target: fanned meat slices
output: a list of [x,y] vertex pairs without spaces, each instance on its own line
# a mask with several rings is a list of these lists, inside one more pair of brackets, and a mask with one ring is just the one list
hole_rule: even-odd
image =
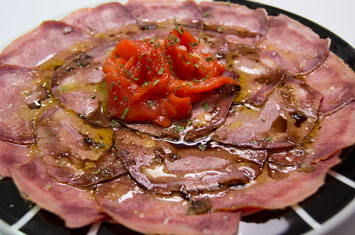
[[[98,185],[97,188],[96,198],[103,211],[109,215],[117,222],[135,230],[145,233],[154,234],[235,234],[238,230],[238,225],[240,218],[240,212],[208,212],[210,208],[208,202],[191,204],[180,196],[158,196],[149,191],[142,189],[133,182],[129,177],[125,176],[108,183]],[[186,211],[190,211],[189,215]]]
[[340,59],[332,52],[330,52],[329,55],[322,65],[321,65],[313,72],[309,74],[304,77],[305,82],[313,88],[319,91],[323,96],[320,107],[319,111],[326,115],[328,115],[339,109],[355,99],[355,75],[353,71]]
[[[321,38],[310,29],[284,15],[268,16],[264,9],[251,9],[237,4],[204,2],[199,5],[192,1],[152,1],[132,0],[125,5],[115,2],[78,10],[58,21],[45,21],[37,28],[14,41],[0,55],[0,162],[0,175],[14,178],[17,186],[25,197],[64,219],[67,227],[77,228],[99,221],[118,223],[142,233],[177,234],[236,234],[241,215],[264,209],[280,209],[299,202],[314,193],[323,183],[327,171],[338,163],[341,150],[354,144],[355,108],[355,73],[329,49],[330,40]],[[182,25],[207,48],[200,53],[206,54],[206,50],[226,66],[224,74],[238,81],[238,87],[227,85],[201,95],[202,99],[193,104],[190,118],[174,121],[170,127],[165,128],[147,123],[125,123],[123,115],[121,124],[107,115],[106,104],[108,93],[102,66],[113,47],[122,39],[140,40],[145,38],[164,39],[173,28],[178,32]]]
[[32,133],[34,125],[35,114],[41,106],[41,100],[47,98],[47,93],[45,89],[38,84],[37,85],[35,71],[29,69],[12,65],[0,65],[0,93],[1,97],[0,106],[0,139],[6,140],[12,142],[22,144],[31,144],[35,142]]
[[160,27],[165,27],[173,25],[174,21],[183,26],[193,28],[201,28],[202,24],[202,14],[197,4],[193,1],[185,1],[181,2],[177,1],[162,1],[154,0],[150,1],[136,0],[131,0],[125,6],[134,18],[135,16],[141,26],[142,27],[148,29],[155,29],[159,26]]
[[131,27],[130,31],[137,31],[136,26],[137,20],[133,17],[131,15],[125,7],[121,4],[117,2],[113,2],[109,3],[103,4],[91,9],[86,8],[78,10],[63,18],[62,21],[75,26],[90,34],[105,33],[109,32],[110,34],[120,32],[127,27]]
[[49,60],[61,52],[78,43],[88,40],[89,36],[87,35],[81,30],[71,25],[69,25],[59,21],[45,21],[37,28],[17,39],[4,49],[0,55],[0,64],[11,64],[24,67],[35,67]]
[[268,19],[266,11],[264,9],[260,9],[253,10],[241,5],[226,3],[215,3],[203,2],[200,4],[203,14],[203,23],[207,29],[214,30],[228,34],[230,40],[236,43],[241,43],[252,44],[262,39],[266,35],[268,28]]
[[149,190],[161,193],[168,194],[175,191],[189,192],[190,191],[212,191],[219,190],[231,184],[243,183],[247,183],[255,179],[258,175],[267,156],[266,150],[248,150],[230,149],[229,151],[218,148],[205,150],[196,148],[179,148],[164,141],[156,141],[148,136],[134,133],[129,130],[121,128],[116,131],[116,147],[122,161],[127,168],[134,179]]
[[240,146],[246,146],[256,148],[283,148],[293,146],[301,141],[314,127],[318,118],[318,109],[321,98],[321,94],[302,82],[295,79],[287,78],[274,91],[269,97],[263,107],[259,108],[252,108],[245,105],[238,106],[233,108],[228,115],[224,124],[213,133],[212,139],[222,143]]
[[37,203],[40,207],[50,211],[61,217],[64,220],[67,227],[75,228],[80,227],[102,220],[105,216],[99,212],[98,206],[93,196],[89,190],[84,190],[59,183],[51,178],[47,173],[46,169],[39,159],[34,159],[33,161],[11,169],[11,174],[16,184],[22,193],[30,200]]
[[260,43],[259,47],[271,50],[275,50],[282,56],[285,61],[289,75],[300,75],[310,73],[320,65],[327,57],[329,52],[330,40],[328,39],[322,39],[309,28],[290,18],[281,14],[278,16],[270,16],[268,32],[265,39]]
[[111,152],[113,133],[112,129],[94,128],[87,124],[75,114],[58,109],[50,109],[43,114],[40,121],[36,137],[38,147],[37,151],[43,161],[47,166],[49,175],[59,181],[72,185],[85,187],[99,182],[105,180],[113,178],[126,172],[122,165],[117,159],[114,153]]

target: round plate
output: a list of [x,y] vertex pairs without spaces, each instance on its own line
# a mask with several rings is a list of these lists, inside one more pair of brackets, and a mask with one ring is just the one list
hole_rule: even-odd
[[[355,174],[353,167],[355,164],[355,148],[351,147],[343,151],[341,155],[342,162],[332,169],[332,173],[327,175],[325,184],[312,196],[306,200],[300,203],[298,207],[289,207],[284,210],[264,211],[242,218],[240,225],[240,234],[261,234],[265,235],[284,234],[290,235],[295,234],[323,234],[329,232],[336,226],[340,224],[355,212],[355,192],[354,188]],[[16,187],[11,179],[7,178],[0,181],[0,233],[11,234],[23,234],[21,233],[41,235],[52,234],[52,235],[73,234],[79,235],[94,231],[95,227],[88,226],[77,229],[69,229],[64,226],[64,222],[59,218],[53,214],[44,210],[40,210],[34,217],[19,230],[16,229],[16,223],[26,214],[36,213],[36,207],[31,203],[23,199],[20,195]],[[230,2],[241,4],[253,9],[260,7],[266,9],[269,15],[285,14],[307,26],[323,38],[329,37],[332,40],[330,49],[341,58],[355,71],[355,50],[343,40],[333,33],[313,22],[292,13],[273,7],[258,3],[238,0],[235,0]],[[120,225],[106,223],[102,223],[97,233],[99,235],[122,234],[139,234]],[[15,225],[13,229],[8,225]]]

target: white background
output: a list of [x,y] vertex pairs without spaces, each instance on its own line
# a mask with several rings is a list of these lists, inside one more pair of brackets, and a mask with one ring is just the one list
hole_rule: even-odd
[[[103,1],[95,0],[0,0],[0,48],[6,45],[19,36],[32,29],[38,26],[42,21],[50,19],[59,19],[66,14],[74,10],[84,6],[94,6]],[[254,0],[256,1],[280,8],[297,14],[315,22],[328,29],[342,38],[355,48],[355,15],[354,11],[355,7],[355,0]],[[341,226],[336,229],[332,233],[351,235],[355,230],[355,216],[352,216]]]

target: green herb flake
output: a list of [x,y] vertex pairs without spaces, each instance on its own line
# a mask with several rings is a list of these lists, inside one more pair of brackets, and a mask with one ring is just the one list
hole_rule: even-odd
[[23,92],[23,94],[27,96],[31,95],[31,92],[30,92],[26,90],[26,91]]
[[265,122],[266,120],[263,118],[261,118],[261,121]]
[[115,102],[118,98],[116,95],[114,98],[114,100]]
[[60,91],[67,91],[67,88],[66,87],[62,87],[61,86]]
[[92,99],[95,99],[95,95],[90,95],[91,100]]
[[144,87],[148,85],[149,83],[148,82],[144,82],[142,85],[142,87]]
[[121,114],[121,119],[124,120],[129,110],[128,106],[124,111],[122,115]]
[[197,63],[193,65],[196,66],[194,67],[199,68],[199,65]]
[[202,14],[203,18],[208,18],[206,17],[210,16],[210,13],[206,12],[204,14],[203,12],[203,16]]
[[129,100],[128,99],[125,95],[124,100],[125,101]]
[[147,53],[142,53],[142,56],[141,54],[139,58],[143,58],[146,54]]
[[190,119],[187,120],[187,125],[191,125],[192,123]]
[[203,109],[206,111],[204,112],[208,112],[210,108],[208,104],[207,103],[203,103]]
[[208,57],[204,59],[208,62],[213,61],[213,58],[212,57]]
[[154,102],[152,101],[148,101],[147,103],[149,106],[153,108],[154,106]]
[[138,81],[139,79],[135,77],[133,79],[134,81]]
[[155,44],[155,48],[159,48],[157,47],[161,46],[161,43],[157,42],[159,43]]
[[192,87],[194,85],[190,82],[187,82],[188,85]]
[[269,136],[265,138],[264,141],[266,142],[270,142],[272,139],[273,138]]
[[149,43],[152,44],[155,42],[155,38],[154,37],[152,38],[151,39]]
[[177,125],[176,127],[175,125],[175,130],[176,132],[180,132],[184,131],[184,127],[182,126]]
[[196,42],[195,42],[190,46],[195,47],[199,44]]
[[202,79],[201,80],[201,81],[205,81],[208,77],[208,75],[205,75],[207,76]]
[[176,87],[174,91],[174,94],[175,96],[178,90],[181,86],[177,86],[179,87]]
[[192,80],[197,83],[200,82],[199,80],[195,79]]
[[154,81],[153,85],[154,87],[161,81],[159,79],[155,81]]
[[176,19],[176,17],[174,17],[174,19],[175,29],[180,33],[178,34],[183,35],[183,31],[181,29],[178,25]]
[[221,27],[218,27],[217,31],[219,32],[223,32],[224,28],[224,26],[219,26]]
[[158,72],[159,75],[162,75],[164,71],[164,68],[160,68]]
[[204,144],[200,144],[198,147],[200,151],[205,151],[207,146]]

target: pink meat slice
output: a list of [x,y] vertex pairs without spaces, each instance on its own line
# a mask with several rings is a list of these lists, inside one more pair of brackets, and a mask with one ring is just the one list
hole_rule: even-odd
[[196,148],[178,148],[164,141],[155,141],[148,136],[139,135],[132,131],[127,129],[120,128],[116,132],[116,148],[122,161],[129,171],[131,176],[139,183],[149,190],[165,194],[169,194],[174,191],[212,191],[219,190],[233,184],[250,182],[256,178],[260,172],[267,155],[266,150],[243,150],[231,148],[227,151],[220,148],[210,148],[203,150]]
[[30,158],[32,155],[32,148],[22,145],[18,145],[6,142],[2,140],[0,140],[0,175],[3,176],[7,177],[11,177],[11,174],[10,169],[15,166],[18,165],[25,163],[30,160]]
[[77,27],[90,34],[110,32],[114,32],[122,30],[126,26],[131,25],[135,25],[137,22],[135,18],[131,16],[131,15],[123,5],[117,2],[113,2],[109,3],[103,4],[91,9],[87,8],[82,9],[75,11],[61,20],[66,23]]
[[220,32],[224,32],[229,34],[235,41],[250,43],[258,41],[262,39],[266,35],[268,28],[268,18],[267,14],[265,10],[260,8],[253,10],[241,5],[235,4],[216,2],[203,2],[200,4],[203,14],[203,23],[207,29],[216,30]]
[[113,178],[126,172],[126,170],[113,152],[111,152],[113,133],[111,129],[97,128],[91,127],[75,114],[61,110],[51,109],[44,113],[40,119],[36,134],[36,140],[38,147],[38,153],[41,158],[47,167],[49,175],[57,180],[74,186],[85,187],[95,184],[99,182]]
[[21,144],[30,144],[34,142],[34,140],[32,132],[34,127],[33,124],[35,117],[36,108],[39,108],[41,100],[47,98],[46,90],[33,82],[36,78],[32,70],[29,69],[11,65],[0,65],[0,94],[1,98],[0,105],[0,139]]
[[279,16],[270,16],[268,32],[265,39],[260,43],[259,47],[269,50],[275,50],[282,56],[285,61],[289,74],[296,75],[306,74],[311,72],[324,62],[328,55],[330,43],[330,39],[322,39],[309,28],[294,20],[284,15],[280,14]]
[[274,51],[258,50],[251,46],[236,46],[230,45],[228,50],[232,52],[231,58],[228,58],[229,70],[239,75],[237,80],[240,82],[241,90],[237,95],[235,101],[240,102],[247,102],[257,106],[263,105],[269,95],[284,77],[286,69],[283,59],[278,53]]
[[126,5],[126,7],[133,17],[136,17],[141,26],[148,29],[157,27],[157,25],[164,26],[173,27],[174,18],[178,24],[192,28],[200,28],[202,20],[202,14],[197,4],[193,1],[160,1],[154,0],[150,1],[136,0],[130,0]]
[[7,46],[0,55],[0,64],[12,64],[25,67],[35,67],[49,60],[58,53],[79,42],[87,40],[89,36],[79,29],[73,26],[57,21],[44,21],[39,27],[20,37]]
[[319,66],[315,71],[310,74],[306,75],[304,78],[307,84],[308,84],[313,88],[319,91],[323,96],[320,107],[319,111],[326,115],[328,115],[342,107],[355,99],[355,72],[331,51],[329,55],[322,65]]
[[191,204],[179,196],[160,196],[148,191],[142,189],[129,178],[127,177],[121,177],[113,181],[98,185],[96,191],[96,199],[104,212],[111,216],[114,221],[134,230],[147,234],[236,234],[238,230],[238,226],[240,218],[240,212],[208,212],[204,214],[194,215],[186,215]]
[[287,176],[275,177],[270,176],[267,169],[256,179],[255,183],[243,188],[230,189],[219,194],[211,194],[206,193],[193,197],[193,199],[198,199],[209,198],[212,204],[212,208],[219,210],[234,210],[246,208],[280,209],[297,203],[305,199],[316,192],[319,187],[324,183],[325,176],[328,170],[340,162],[339,158],[336,155],[324,161],[322,161],[317,164],[308,166],[307,170],[302,169],[290,171]]
[[308,161],[317,162],[321,160],[326,159],[332,154],[342,149],[350,146],[355,144],[355,102],[353,102],[336,112],[324,118],[319,127],[316,133],[312,136],[315,142],[309,147],[308,152],[310,152],[309,156],[307,156]]
[[310,132],[314,127],[318,118],[318,110],[320,101],[322,97],[320,93],[311,88],[304,83],[295,79],[287,78],[282,81],[280,85],[276,88],[265,103],[263,107],[259,108],[251,107],[244,105],[233,107],[229,113],[224,124],[213,133],[212,139],[218,142],[240,146],[244,146],[256,148],[281,148],[290,147],[302,141]]
[[72,228],[76,228],[91,224],[104,218],[103,214],[101,214],[92,194],[91,194],[89,190],[84,190],[59,183],[51,178],[47,173],[46,169],[39,159],[34,159],[30,162],[17,167],[10,168],[13,179],[19,190],[24,195],[30,200],[35,203],[40,207],[45,209],[59,216],[64,220],[67,227]]

